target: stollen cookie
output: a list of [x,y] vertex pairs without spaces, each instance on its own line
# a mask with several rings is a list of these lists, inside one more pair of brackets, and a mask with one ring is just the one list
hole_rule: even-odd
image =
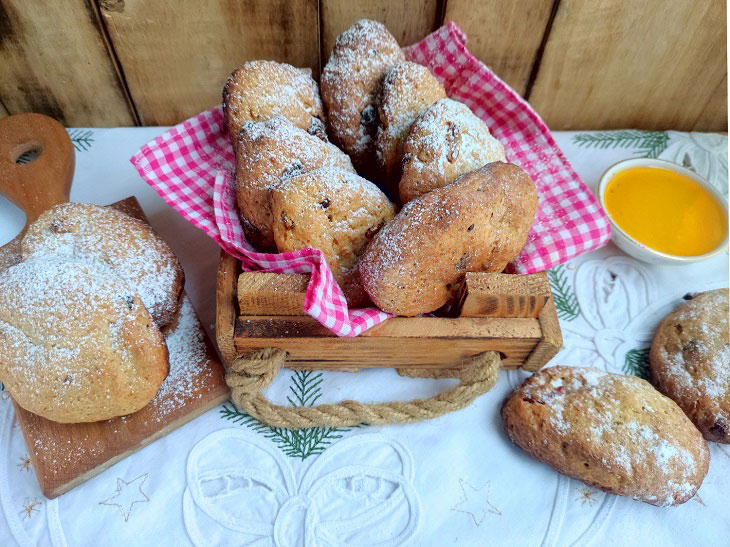
[[244,122],[241,127],[236,154],[236,190],[238,207],[242,217],[246,238],[261,251],[274,251],[276,247],[272,229],[273,220],[269,199],[269,191],[277,184],[293,176],[324,166],[335,167],[354,172],[350,159],[335,146],[308,133],[280,116],[264,122]]
[[109,207],[78,203],[64,203],[49,209],[30,225],[22,241],[22,258],[50,256],[98,262],[109,266],[133,287],[157,325],[163,327],[173,321],[180,307],[182,291],[184,287],[184,275],[180,263],[166,242],[146,223]]
[[676,404],[639,377],[607,373],[595,368],[554,366],[543,370],[530,377],[506,399],[501,414],[508,436],[519,446],[533,457],[549,465],[561,473],[609,493],[630,497],[657,506],[679,505],[692,498],[702,483],[709,467],[709,450],[701,435]]
[[273,230],[277,248],[281,252],[310,248],[321,250],[333,274],[348,298],[348,304],[355,306],[361,305],[364,294],[357,280],[352,278],[357,270],[357,262],[366,245],[394,214],[394,207],[384,194],[371,182],[348,171],[335,168],[321,168],[290,178],[286,182],[271,190],[270,197],[274,222]]
[[50,420],[64,423],[93,422],[136,412],[152,400],[168,373],[168,353],[164,337],[131,284],[117,275],[117,270],[105,264],[42,255],[34,256],[0,273],[0,379],[21,407]]
[[388,185],[392,187],[396,196],[398,192],[398,185],[401,175],[401,164],[403,156],[403,143],[414,120],[428,107],[446,96],[445,89],[426,67],[412,62],[404,61],[391,67],[385,74],[378,104],[378,125],[376,145],[376,156],[379,166]]
[[405,203],[429,191],[449,184],[462,175],[479,168],[488,163],[497,161],[506,162],[503,147],[490,133],[486,125],[465,104],[449,99],[442,99],[426,109],[413,123],[403,145],[402,176],[399,185],[400,200]]
[[318,86],[311,76],[311,69],[299,69],[287,64],[266,60],[257,60],[245,63],[235,70],[228,78],[223,91],[223,106],[224,116],[231,141],[235,145],[241,125],[247,121],[265,121],[279,115],[286,118],[298,127],[318,136],[322,137],[324,116]]
[[650,354],[651,380],[658,389],[677,403],[702,433],[706,440],[730,444],[730,342],[728,289],[719,289],[702,293],[681,304],[662,320],[653,341]]
[[404,60],[404,56],[396,40],[381,23],[369,20],[360,20],[338,37],[328,61],[323,70],[320,81],[323,102],[325,107],[330,139],[349,155],[359,172],[370,175],[375,171],[375,142],[377,127],[377,99],[384,74],[393,65]]
[[497,162],[462,176],[450,185],[429,192],[410,202],[376,235],[363,254],[359,265],[363,287],[375,304],[384,311],[398,315],[409,316],[435,311],[446,303],[466,273],[472,271],[501,272],[523,247],[537,210],[538,197],[534,183],[526,172],[514,165]]

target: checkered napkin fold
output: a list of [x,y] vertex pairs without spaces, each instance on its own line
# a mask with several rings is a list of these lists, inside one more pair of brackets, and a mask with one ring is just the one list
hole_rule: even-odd
[[[428,67],[443,84],[449,97],[465,104],[486,123],[492,133],[504,146],[507,158],[527,171],[536,183],[540,197],[537,217],[530,231],[526,245],[508,268],[516,273],[532,273],[545,270],[605,244],[611,235],[608,220],[596,200],[562,154],[544,123],[530,105],[466,49],[466,36],[456,24],[451,22],[405,50],[407,58]],[[228,253],[241,260],[243,269],[283,273],[312,273],[303,310],[339,336],[356,336],[390,316],[375,308],[348,310],[345,299],[320,251],[311,249],[275,254],[259,253],[246,241],[238,216],[233,182],[234,154],[226,131],[221,107],[217,107],[187,120],[141,148],[131,160],[143,179],[155,189],[166,202],[190,222],[210,236]]]

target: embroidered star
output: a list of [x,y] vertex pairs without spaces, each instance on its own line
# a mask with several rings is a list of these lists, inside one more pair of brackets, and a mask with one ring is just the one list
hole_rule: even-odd
[[148,502],[149,498],[142,490],[142,486],[149,475],[146,473],[129,482],[117,477],[116,493],[109,498],[98,503],[101,504],[118,507],[123,517],[125,522],[129,519],[133,506],[138,503]]
[[581,505],[585,505],[587,504],[590,508],[597,501],[593,497],[594,491],[588,488],[581,487],[583,488],[576,488],[579,490],[579,494],[575,501],[581,501]]
[[487,513],[491,513],[497,515],[503,515],[495,506],[491,504],[488,498],[490,487],[489,481],[479,490],[466,481],[460,478],[459,481],[463,494],[463,499],[451,510],[469,514],[477,527],[484,521]]
[[31,465],[31,461],[28,455],[25,456],[20,458],[20,463],[16,464],[20,468],[25,471],[29,471]]
[[22,509],[19,514],[22,516],[23,520],[30,519],[34,513],[39,511],[38,507],[43,503],[38,500],[29,498],[25,498],[23,504]]

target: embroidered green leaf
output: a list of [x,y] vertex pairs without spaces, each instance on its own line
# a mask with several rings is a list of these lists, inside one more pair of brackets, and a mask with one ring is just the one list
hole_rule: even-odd
[[553,295],[558,316],[561,319],[571,321],[577,318],[580,313],[580,307],[577,298],[570,285],[565,270],[565,266],[562,264],[551,269],[547,272]]
[[625,374],[629,374],[637,376],[646,380],[650,379],[649,357],[650,349],[648,348],[643,348],[639,349],[632,349],[627,352],[625,356],[625,361],[622,370]]
[[[248,414],[240,412],[233,406],[224,405],[221,411],[221,415],[234,423],[248,427],[275,443],[287,456],[304,460],[313,455],[319,455],[331,444],[333,440],[341,438],[343,433],[349,431],[350,428],[321,427],[304,429],[292,429],[272,427],[262,423]],[[290,394],[287,398],[290,404],[297,406],[313,406],[321,396],[322,373],[314,371],[295,371],[289,388]]]
[[578,134],[573,137],[573,143],[581,147],[602,149],[613,148],[633,148],[635,154],[649,158],[656,158],[668,147],[669,134],[665,131],[622,130],[591,133]]
[[93,132],[90,130],[73,129],[68,131],[71,140],[73,144],[76,151],[86,151],[90,149],[91,145],[94,141],[93,136]]

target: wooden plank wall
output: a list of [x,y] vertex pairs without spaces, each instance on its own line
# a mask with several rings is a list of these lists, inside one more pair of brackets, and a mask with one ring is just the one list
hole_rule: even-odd
[[338,34],[361,17],[382,20],[403,45],[410,44],[451,19],[467,32],[469,49],[532,103],[553,129],[612,128],[625,127],[711,131],[727,131],[726,2],[719,0],[399,0],[66,0],[0,0],[0,115],[33,110],[50,114],[69,126],[170,125],[217,103],[226,77],[237,64],[248,59],[269,58],[311,68],[317,76]]

